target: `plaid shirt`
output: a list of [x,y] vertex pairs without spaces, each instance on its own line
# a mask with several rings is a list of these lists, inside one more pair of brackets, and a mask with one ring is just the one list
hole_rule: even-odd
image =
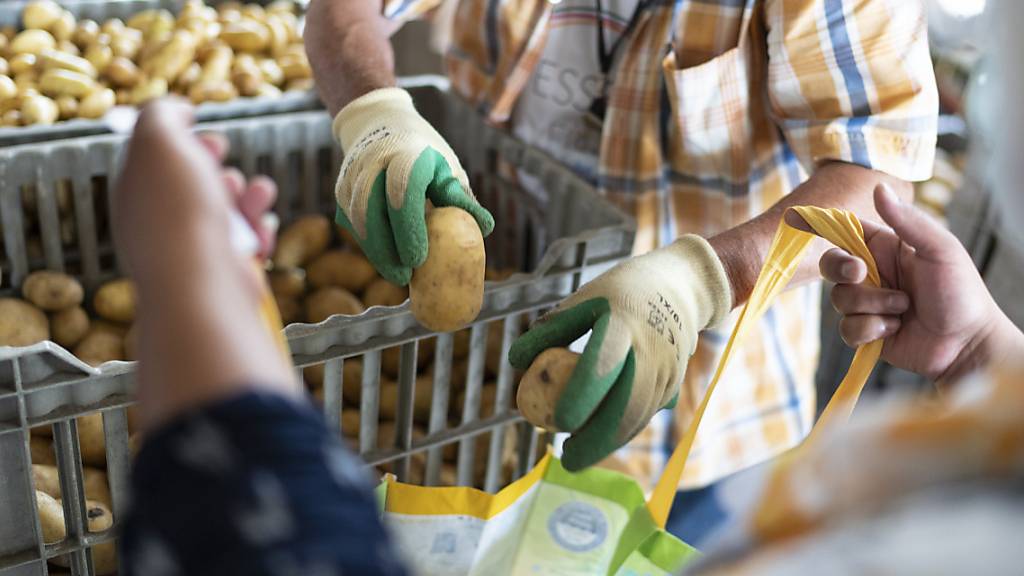
[[[638,252],[669,243],[686,232],[710,236],[750,220],[799,185],[824,161],[841,161],[869,167],[912,182],[929,178],[934,155],[938,104],[927,39],[925,10],[918,0],[644,0],[639,17],[617,53],[612,70],[598,171],[598,190],[638,220]],[[814,375],[819,344],[819,286],[808,286],[783,295],[748,342],[708,412],[686,470],[684,486],[699,486],[772,456],[796,444],[809,431],[815,411]],[[556,4],[548,0],[458,0],[447,64],[452,85],[494,123],[514,122],[514,105],[540,56]],[[707,384],[731,325],[705,334],[690,366],[675,414],[661,413],[643,433],[607,463],[652,486],[676,438],[680,437]],[[439,4],[440,0],[385,0],[385,15],[398,21],[418,17]]]

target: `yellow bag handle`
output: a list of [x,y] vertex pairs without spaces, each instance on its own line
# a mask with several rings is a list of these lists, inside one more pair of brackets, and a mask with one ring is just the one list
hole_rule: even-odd
[[[784,289],[793,275],[814,235],[789,226],[783,220],[780,224],[759,277],[732,333],[712,379],[686,433],[675,449],[648,503],[648,508],[658,528],[664,528],[701,420],[711,397],[727,365],[734,347],[744,336],[747,330],[760,319],[776,296]],[[810,206],[799,206],[792,208],[822,237],[863,260],[868,266],[868,282],[875,286],[880,286],[880,279],[875,262],[865,242],[863,229],[855,214],[846,210],[821,208]],[[848,419],[872,370],[880,357],[883,341],[879,340],[859,347],[850,368],[805,443],[814,442],[819,430]]]

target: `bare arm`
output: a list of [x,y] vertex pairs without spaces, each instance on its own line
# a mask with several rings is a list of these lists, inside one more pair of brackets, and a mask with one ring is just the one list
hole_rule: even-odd
[[395,26],[382,15],[382,0],[312,0],[307,14],[304,37],[306,50],[321,98],[333,117],[349,102],[370,91],[395,85],[394,57],[389,38]]
[[[810,179],[758,217],[709,239],[710,243],[722,261],[733,290],[734,306],[739,306],[747,300],[759,274],[779,223],[787,208],[796,205],[811,205],[849,209],[860,217],[881,221],[874,208],[873,191],[879,183],[887,183],[904,199],[912,198],[913,188],[909,183],[860,166],[838,162],[822,165]],[[819,278],[818,261],[829,245],[822,240],[816,240],[793,278],[794,285]]]

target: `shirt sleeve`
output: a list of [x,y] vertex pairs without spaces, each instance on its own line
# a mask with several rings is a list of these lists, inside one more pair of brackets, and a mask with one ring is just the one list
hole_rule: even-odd
[[768,92],[774,117],[795,154],[810,173],[821,163],[832,160],[856,164],[911,181],[926,180],[931,174],[937,137],[938,95],[929,51],[924,3],[904,0],[769,0],[765,6],[768,52]]
[[359,460],[345,450],[313,409],[276,395],[251,393],[200,410],[177,421],[148,437],[137,459],[132,476],[133,501],[122,531],[122,574],[153,576],[243,574],[256,576],[333,575],[347,574],[390,575],[405,574],[385,533],[365,469]]
[[384,13],[385,17],[397,23],[403,23],[423,17],[427,13],[442,4],[443,0],[384,0]]

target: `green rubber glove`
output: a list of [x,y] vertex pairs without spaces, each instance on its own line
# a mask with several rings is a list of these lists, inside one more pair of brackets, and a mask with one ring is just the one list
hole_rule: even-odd
[[479,204],[471,192],[468,179],[455,154],[442,137],[416,110],[409,94],[400,88],[386,88],[371,92],[349,103],[334,119],[333,131],[345,154],[335,191],[338,206],[336,216],[337,222],[351,232],[372,264],[385,279],[397,285],[408,285],[413,270],[424,263],[429,250],[425,220],[426,201],[430,200],[435,207],[449,206],[461,208],[473,216],[485,237],[493,230],[494,220],[490,213]]
[[732,304],[731,287],[718,256],[704,238],[688,235],[671,245],[620,264],[582,287],[515,341],[510,351],[510,364],[524,371],[544,349],[567,346],[590,331],[590,339],[553,411],[557,428],[572,435],[564,445],[562,464],[572,472],[596,464],[639,433],[658,410],[675,405],[689,358],[695,351],[700,331],[725,319]]

